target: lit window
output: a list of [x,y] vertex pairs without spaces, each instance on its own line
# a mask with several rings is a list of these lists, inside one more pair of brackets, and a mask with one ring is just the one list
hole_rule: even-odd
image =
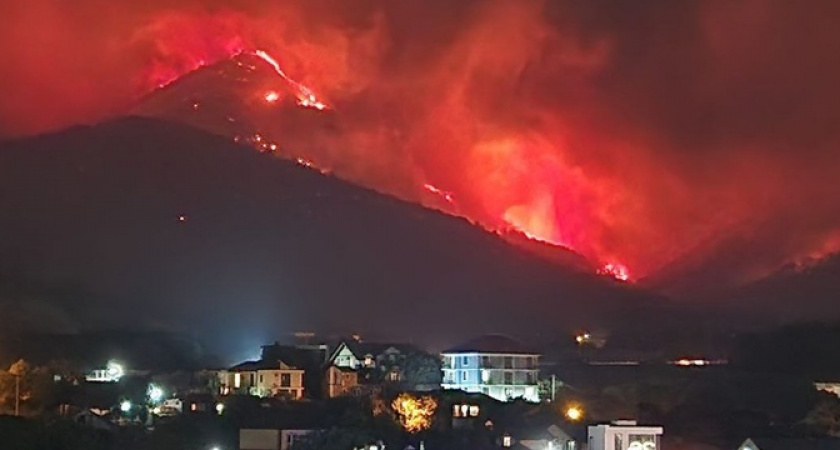
[[503,447],[511,447],[512,441],[511,437],[508,435],[504,435],[503,438]]
[[476,405],[471,405],[469,408],[469,416],[472,417],[477,417],[479,414],[479,407]]
[[234,376],[234,388],[240,388],[241,386],[241,374],[239,373],[235,373]]
[[453,417],[457,418],[461,417],[460,412],[460,405],[456,405],[453,405]]

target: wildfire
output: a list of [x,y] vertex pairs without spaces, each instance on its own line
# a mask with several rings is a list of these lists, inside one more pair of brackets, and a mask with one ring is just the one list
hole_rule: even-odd
[[431,184],[425,183],[423,186],[426,190],[442,198],[449,203],[454,203],[453,196],[451,192],[446,191],[442,190]]
[[266,93],[265,92],[264,98],[267,103],[275,103],[280,97],[279,93],[275,91],[270,91]]
[[304,85],[290,78],[281,68],[278,62],[266,52],[262,50],[255,50],[253,54],[272,66],[275,72],[280,76],[290,85],[294,88],[297,93],[298,105],[303,107],[312,108],[318,110],[323,110],[328,109],[328,106],[317,98],[313,91]]
[[392,408],[398,415],[402,426],[408,433],[416,433],[430,428],[433,416],[437,407],[437,403],[434,398],[428,396],[416,397],[406,393],[401,393],[392,403]]
[[597,273],[603,275],[610,276],[620,281],[629,281],[631,277],[630,277],[628,269],[624,265],[617,263],[606,263],[602,268],[597,271]]

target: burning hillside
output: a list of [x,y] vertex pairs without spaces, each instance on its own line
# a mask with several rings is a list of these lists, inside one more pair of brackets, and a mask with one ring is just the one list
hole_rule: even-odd
[[[737,5],[695,3],[627,5],[568,1],[372,1],[353,3],[333,0],[291,1],[249,6],[227,0],[150,3],[143,7],[87,0],[74,6],[79,14],[67,14],[60,2],[48,1],[37,11],[12,8],[0,42],[11,42],[0,86],[11,86],[0,109],[4,134],[20,134],[108,116],[154,90],[135,112],[181,120],[285,156],[374,189],[465,217],[495,231],[513,230],[531,238],[573,249],[595,263],[599,272],[621,279],[639,279],[672,272],[730,282],[759,277],[789,262],[837,250],[840,201],[837,177],[840,114],[831,106],[840,100],[835,84],[840,66],[830,49],[840,43],[830,11],[836,3],[745,2]],[[44,32],[37,46],[22,46],[34,24]],[[83,18],[104,7],[115,20],[90,22]]]

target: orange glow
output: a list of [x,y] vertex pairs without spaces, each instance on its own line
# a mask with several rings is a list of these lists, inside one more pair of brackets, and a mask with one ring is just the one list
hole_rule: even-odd
[[409,433],[416,433],[430,428],[433,416],[437,407],[437,403],[434,398],[428,396],[416,397],[410,394],[402,393],[392,402],[392,408],[399,416],[402,427]]

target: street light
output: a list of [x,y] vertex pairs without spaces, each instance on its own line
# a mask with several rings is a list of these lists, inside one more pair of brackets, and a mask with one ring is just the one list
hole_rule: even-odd
[[574,405],[570,405],[566,410],[565,414],[568,419],[572,421],[577,421],[581,419],[583,415],[583,411],[581,407]]
[[130,411],[132,407],[132,403],[128,400],[125,400],[120,403],[120,410],[124,413],[126,413]]
[[158,403],[164,396],[164,392],[162,388],[154,384],[150,384],[148,388],[148,394],[149,400],[153,403]]

